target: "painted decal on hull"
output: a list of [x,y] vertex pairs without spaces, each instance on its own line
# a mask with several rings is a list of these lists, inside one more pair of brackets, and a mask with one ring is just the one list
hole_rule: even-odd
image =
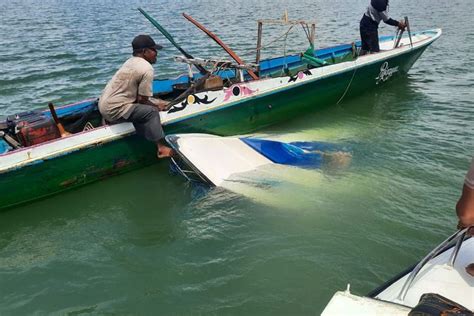
[[176,105],[174,105],[168,112],[168,113],[172,113],[180,111],[185,109],[187,105],[196,104],[194,103],[201,104],[209,104],[215,101],[217,99],[208,100],[208,95],[206,95],[202,98],[200,98],[196,95],[190,95],[182,102],[181,103],[181,108]]
[[235,84],[225,91],[225,93],[224,102],[229,100],[232,96],[241,96],[239,95],[246,96],[251,95],[257,91],[258,90],[253,90],[244,85],[236,84]]
[[388,61],[387,61],[383,63],[380,69],[380,73],[379,73],[378,77],[374,78],[376,79],[376,84],[379,84],[380,82],[384,82],[388,80],[389,78],[393,76],[393,74],[399,71],[399,66],[393,67],[394,68],[389,68],[389,66]]
[[309,76],[313,74],[308,70],[304,70],[306,71],[300,71],[295,75],[290,77],[290,80],[289,78],[288,83],[291,82],[296,82],[297,79],[302,79],[306,76]]

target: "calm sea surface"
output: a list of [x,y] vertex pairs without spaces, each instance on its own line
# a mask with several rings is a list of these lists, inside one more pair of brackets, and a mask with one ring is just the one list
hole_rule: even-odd
[[[271,175],[273,186],[239,188],[241,192],[235,193],[222,189],[199,190],[170,174],[165,163],[113,178],[0,214],[0,315],[45,314],[224,315],[303,315],[320,313],[332,294],[350,283],[353,293],[364,294],[413,263],[455,230],[454,206],[474,149],[474,32],[470,0],[400,0],[393,3],[389,10],[394,19],[409,15],[413,31],[441,27],[443,36],[428,49],[405,78],[357,98],[269,129],[258,131],[257,135],[286,141],[313,140],[329,141],[350,148],[353,158],[349,168],[308,172],[289,168]],[[49,100],[59,105],[97,96],[108,80],[129,55],[131,38],[140,33],[148,33],[165,46],[155,67],[158,77],[174,76],[186,69],[171,60],[177,52],[135,8],[142,7],[163,24],[183,47],[199,57],[226,56],[215,44],[180,15],[185,11],[210,28],[247,60],[253,59],[256,36],[256,20],[260,18],[279,18],[287,8],[290,18],[315,20],[317,24],[317,47],[324,47],[358,39],[358,22],[369,0],[297,1],[123,1],[40,1],[0,0],[0,115],[45,106]],[[303,32],[291,32],[286,44],[286,52],[300,52],[306,48]],[[275,27],[264,30],[268,42],[287,30]],[[285,43],[281,41],[267,55],[285,54]],[[381,34],[394,34],[392,27],[383,24]]]

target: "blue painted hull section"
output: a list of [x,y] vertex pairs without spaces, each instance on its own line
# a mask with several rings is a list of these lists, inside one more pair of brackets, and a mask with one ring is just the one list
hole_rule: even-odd
[[338,150],[337,146],[333,144],[321,142],[296,142],[288,143],[270,140],[255,138],[240,138],[240,140],[271,161],[278,164],[296,166],[306,168],[320,168],[323,163],[323,153],[326,152]]

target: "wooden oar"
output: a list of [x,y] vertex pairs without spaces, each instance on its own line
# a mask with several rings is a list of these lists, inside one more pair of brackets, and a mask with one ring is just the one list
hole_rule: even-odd
[[[220,38],[205,28],[205,27],[195,20],[190,16],[183,12],[183,16],[192,23],[200,29],[223,48],[237,63],[241,65],[244,64],[244,63],[235,52],[228,47]],[[253,71],[249,70],[247,70],[248,74],[255,80],[258,80],[259,78]]]
[[48,105],[50,111],[53,119],[60,133],[61,137],[65,137],[71,135],[70,133],[66,131],[61,123],[60,123],[55,110],[52,102],[49,102]]
[[[153,18],[142,9],[138,7],[138,9],[155,27],[173,44],[185,57],[189,59],[193,59],[193,56],[187,52],[180,46],[179,46],[169,32],[168,32]],[[199,65],[195,65],[201,74],[207,74],[208,72],[203,66]]]

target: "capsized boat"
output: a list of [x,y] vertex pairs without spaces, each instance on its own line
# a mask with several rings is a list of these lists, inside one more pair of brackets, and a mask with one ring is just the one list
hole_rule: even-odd
[[320,168],[328,158],[330,153],[338,152],[347,162],[350,158],[350,154],[344,155],[339,152],[336,145],[323,142],[293,142],[289,143],[272,140],[250,137],[223,137],[207,134],[177,134],[166,136],[166,140],[176,152],[177,156],[171,159],[173,169],[190,181],[202,182],[212,186],[222,186],[222,184],[238,174],[254,171],[263,166],[274,164],[293,166],[304,168]]
[[[187,133],[209,133],[221,135],[245,134],[340,102],[344,99],[382,86],[398,77],[405,75],[424,50],[441,35],[441,29],[434,29],[401,36],[381,36],[380,41],[381,53],[357,57],[359,42],[311,51],[312,57],[308,52],[262,60],[255,64],[239,64],[233,61],[192,58],[178,56],[176,60],[191,66],[198,65],[211,70],[206,74],[190,72],[174,79],[164,80],[155,80],[153,87],[155,96],[172,102],[172,106],[160,115],[166,134]],[[56,108],[57,121],[49,110],[20,113],[0,118],[0,191],[0,209],[10,207],[157,162],[154,145],[136,136],[133,124],[127,123],[104,125],[98,112],[96,98]],[[258,80],[254,80],[248,73],[252,69],[258,73]],[[60,133],[58,128],[60,123],[70,135]]]
[[454,313],[448,315],[472,315],[474,308],[474,277],[466,272],[465,267],[474,262],[474,238],[466,236],[467,228],[455,233],[438,246],[416,265],[404,271],[364,297],[351,294],[349,288],[345,291],[338,292],[333,296],[321,315],[325,316],[336,315],[407,315],[413,310],[432,310],[437,311],[436,315],[440,315],[441,310],[434,307],[444,306],[446,310],[450,309]]

